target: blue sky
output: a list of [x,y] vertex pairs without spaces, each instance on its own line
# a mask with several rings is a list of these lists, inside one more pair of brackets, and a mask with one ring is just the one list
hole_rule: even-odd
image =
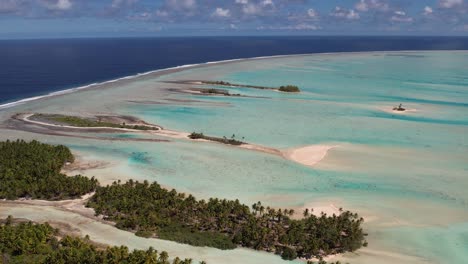
[[0,38],[83,37],[117,37],[134,36],[253,35],[257,36],[266,35],[468,35],[468,0],[0,0]]

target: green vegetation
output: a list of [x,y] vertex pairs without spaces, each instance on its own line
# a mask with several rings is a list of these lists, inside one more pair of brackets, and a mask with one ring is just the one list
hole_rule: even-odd
[[[250,88],[268,90],[277,90],[283,92],[300,92],[300,90],[297,86],[291,85],[281,86],[278,88],[262,86],[250,85],[236,84],[223,81],[203,81],[200,83],[206,84],[224,86],[239,87]],[[218,89],[213,89],[216,90]]]
[[[14,264],[18,263],[25,264],[49,263],[60,264],[79,264],[86,263],[91,264],[114,263],[139,264],[141,263],[152,264],[169,264],[169,257],[166,251],[159,253],[152,248],[146,250],[133,250],[131,253],[128,248],[124,246],[116,247],[108,247],[104,249],[96,246],[87,237],[83,239],[75,237],[66,236],[60,239],[59,230],[53,228],[48,224],[35,224],[31,222],[21,223],[14,223],[12,217],[8,217],[0,226],[0,263],[5,264],[9,263]],[[189,264],[193,261],[189,259],[182,260],[175,258],[172,263],[175,264]]]
[[191,139],[203,139],[211,141],[219,142],[224,144],[237,145],[241,145],[246,143],[242,141],[240,141],[235,139],[235,134],[232,135],[229,139],[225,137],[221,138],[217,137],[207,136],[202,133],[200,133],[192,132],[188,137]]
[[300,88],[299,90],[298,86],[290,85],[286,85],[288,86],[280,86],[280,88],[278,90],[282,92],[300,92]]
[[[85,205],[94,209],[97,215],[103,215],[106,220],[114,221],[117,228],[130,231],[141,237],[154,237],[199,246],[205,246],[223,249],[233,249],[239,246],[276,253],[285,259],[320,257],[332,254],[354,251],[363,246],[367,246],[362,228],[363,219],[348,211],[340,211],[339,215],[328,216],[324,214],[317,216],[310,214],[308,209],[303,212],[304,219],[295,220],[290,218],[295,210],[266,208],[259,202],[253,205],[251,209],[238,201],[214,199],[197,201],[193,196],[162,188],[158,183],[136,182],[131,180],[124,184],[119,182],[105,187],[99,187],[96,179],[81,176],[67,177],[59,172],[65,163],[73,161],[73,156],[67,147],[43,144],[36,141],[27,142],[18,140],[0,142],[0,198],[13,199],[21,197],[55,200],[78,197],[95,189],[95,193]],[[129,252],[128,248],[122,246],[103,249],[99,249],[87,240],[67,236],[59,241],[57,231],[46,225],[36,225],[31,223],[13,224],[9,218],[0,224],[0,263],[169,263],[165,251],[158,255],[155,250]],[[173,263],[191,263],[190,259],[183,261],[176,258]],[[193,138],[206,138],[201,134],[193,133]]]
[[98,184],[97,180],[93,178],[89,178],[79,175],[73,177],[69,177],[60,173],[61,168],[68,162],[73,162],[74,158],[72,154],[68,148],[62,145],[54,146],[41,143],[37,141],[26,142],[22,140],[12,141],[0,142],[0,199],[17,199],[23,197],[27,198],[40,199],[57,200],[71,198],[75,198],[95,190]]
[[338,215],[328,216],[324,214],[320,216],[309,215],[299,220],[294,220],[289,217],[294,214],[293,210],[284,210],[265,207],[259,202],[252,206],[252,210],[238,201],[213,199],[197,201],[192,195],[187,196],[174,190],[168,191],[155,182],[151,184],[147,182],[140,183],[131,180],[124,184],[114,182],[112,185],[98,188],[95,195],[90,199],[87,206],[95,209],[96,215],[104,215],[105,219],[115,221],[118,228],[153,236],[199,246],[208,246],[223,249],[231,249],[239,245],[245,247],[272,252],[280,255],[285,259],[320,257],[327,255],[349,251],[355,251],[363,245],[365,235],[361,227],[363,219],[348,211],[342,212]]
[[223,81],[202,81],[201,83],[205,84],[214,85],[225,86],[238,87],[249,88],[267,90],[276,90],[276,88],[269,87],[263,86],[248,85],[240,84],[236,84]]
[[101,121],[100,118],[93,119],[74,116],[70,116],[54,114],[34,114],[31,118],[36,119],[43,120],[61,124],[66,125],[78,127],[100,127],[121,128],[139,130],[158,130],[158,128],[153,126],[145,125],[129,125],[125,123],[117,124],[119,123],[105,122]]
[[199,91],[204,94],[211,94],[227,96],[242,96],[239,94],[232,94],[228,92],[230,91],[220,89],[210,88],[208,89],[200,89]]
[[396,111],[405,111],[406,109],[402,107],[402,105],[401,103],[398,107],[394,107],[393,110]]

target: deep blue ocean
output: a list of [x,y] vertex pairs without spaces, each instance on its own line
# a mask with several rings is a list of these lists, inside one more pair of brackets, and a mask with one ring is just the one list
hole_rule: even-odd
[[39,40],[0,40],[0,102],[8,102],[20,99],[49,93],[55,91],[118,78],[148,71],[183,65],[230,59],[277,55],[329,52],[402,50],[468,50],[468,37],[315,37],[213,37],[131,38],[109,39],[61,39]]

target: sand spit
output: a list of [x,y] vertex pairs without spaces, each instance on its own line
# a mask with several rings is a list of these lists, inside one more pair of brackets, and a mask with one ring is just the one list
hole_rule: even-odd
[[111,225],[114,225],[114,223],[107,221],[103,220],[102,216],[99,217],[95,215],[94,209],[85,207],[85,205],[90,198],[96,193],[93,192],[88,194],[84,195],[80,198],[76,199],[62,200],[58,201],[54,201],[30,199],[21,198],[17,200],[12,201],[6,200],[1,201],[0,204],[10,204],[19,206],[23,205],[42,206],[48,206],[53,207],[62,211],[70,212],[78,214],[87,218]]
[[328,151],[339,146],[337,145],[311,145],[309,146],[301,147],[299,148],[289,149],[283,152],[284,157],[288,159],[307,166],[314,166],[326,157]]
[[[133,117],[112,115],[113,116],[99,116],[111,122],[120,121],[127,121],[129,125],[144,125],[157,127],[157,130],[140,130],[125,128],[101,127],[79,127],[50,123],[40,120],[34,120],[30,118],[35,114],[31,113],[21,113],[12,117],[12,119],[19,120],[28,123],[44,127],[48,127],[73,131],[104,132],[115,131],[126,132],[143,133],[178,139],[190,140],[189,137],[190,133],[164,129],[163,127],[156,125],[147,123],[142,120],[137,119]],[[323,159],[324,159],[330,149],[337,147],[337,145],[313,145],[285,150],[281,150],[265,146],[245,143],[238,146],[227,145],[234,147],[261,152],[282,157],[289,160],[308,166],[313,167]],[[220,143],[207,140],[193,140],[191,141],[205,142]],[[136,139],[125,139],[128,140],[138,140]],[[155,139],[155,141],[162,141],[164,140],[159,140]]]

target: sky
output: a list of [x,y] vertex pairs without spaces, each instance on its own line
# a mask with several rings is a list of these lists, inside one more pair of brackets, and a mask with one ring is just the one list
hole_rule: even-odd
[[0,39],[19,38],[78,37],[119,37],[142,36],[205,36],[250,35],[254,36],[271,35],[449,35],[468,36],[468,0],[0,0]]

